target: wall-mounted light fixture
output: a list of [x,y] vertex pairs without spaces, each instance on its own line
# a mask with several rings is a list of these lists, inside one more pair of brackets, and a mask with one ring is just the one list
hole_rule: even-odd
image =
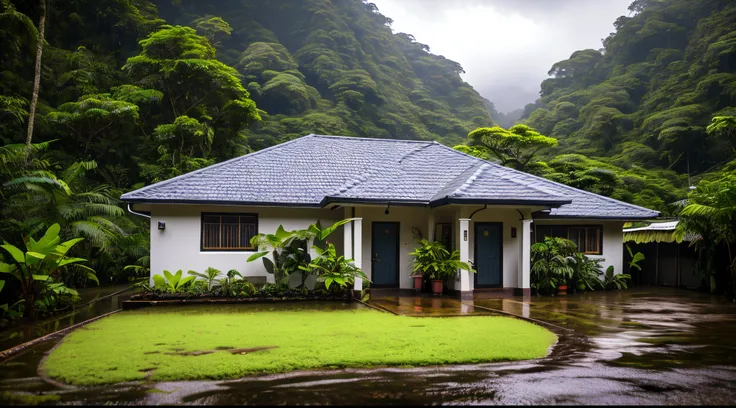
[[468,232],[469,231],[465,230],[463,232],[463,240],[466,241],[468,240]]
[[511,238],[516,238],[517,236],[517,231],[516,227],[512,227],[511,230]]
[[387,205],[386,209],[384,213],[387,215],[389,214],[390,205],[390,201]]
[[164,230],[166,226],[166,223],[162,221],[158,221],[158,229],[160,230]]

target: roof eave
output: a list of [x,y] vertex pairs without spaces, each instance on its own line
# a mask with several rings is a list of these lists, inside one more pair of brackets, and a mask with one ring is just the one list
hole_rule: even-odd
[[512,205],[535,206],[539,206],[551,208],[558,208],[563,205],[570,204],[572,200],[505,200],[493,199],[471,198],[445,197],[443,198],[434,200],[429,203],[430,207],[436,207],[449,204],[467,204],[500,205]]
[[367,204],[401,206],[416,206],[427,207],[430,203],[424,200],[389,199],[383,198],[358,198],[350,197],[328,196],[321,201],[320,206],[324,207],[330,204]]
[[602,216],[580,215],[550,215],[542,213],[536,212],[531,215],[536,219],[553,220],[559,219],[563,220],[575,219],[594,220],[627,221],[636,220],[648,220],[655,219],[659,214],[652,216],[622,216],[618,215],[614,216]]
[[136,198],[128,198],[126,199],[121,197],[121,201],[133,204],[168,204],[191,205],[215,205],[238,206],[247,206],[290,207],[313,208],[322,208],[321,203],[304,203],[282,202],[268,202],[246,201],[218,200],[194,200],[172,199],[158,199]]

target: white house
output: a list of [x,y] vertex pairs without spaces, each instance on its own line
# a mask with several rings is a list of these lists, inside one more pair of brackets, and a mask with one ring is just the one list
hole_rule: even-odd
[[625,221],[658,217],[658,212],[573,188],[470,156],[434,142],[309,135],[139,189],[121,196],[135,211],[148,213],[151,218],[151,271],[156,274],[166,270],[203,270],[210,266],[223,270],[237,269],[245,276],[269,276],[260,262],[247,263],[246,258],[257,249],[250,247],[249,240],[256,233],[273,233],[280,223],[287,229],[304,228],[318,220],[324,226],[341,219],[352,217],[358,218],[332,234],[328,240],[365,271],[375,287],[412,288],[410,253],[414,249],[416,236],[443,241],[453,249],[460,249],[461,260],[472,260],[478,274],[462,272],[454,284],[456,291],[467,292],[483,288],[503,288],[516,293],[528,294],[530,286],[530,245],[545,235],[564,236],[575,241],[582,252],[605,259],[604,266],[613,265],[618,273],[623,270],[622,228]]

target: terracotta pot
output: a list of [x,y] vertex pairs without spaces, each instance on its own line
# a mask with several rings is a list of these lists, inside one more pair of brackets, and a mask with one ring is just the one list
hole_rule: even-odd
[[566,295],[567,293],[567,285],[558,285],[558,295]]
[[423,282],[423,280],[421,275],[419,275],[413,277],[414,281],[414,289],[418,291],[421,291]]
[[432,280],[432,290],[434,294],[442,294],[444,281],[442,280]]

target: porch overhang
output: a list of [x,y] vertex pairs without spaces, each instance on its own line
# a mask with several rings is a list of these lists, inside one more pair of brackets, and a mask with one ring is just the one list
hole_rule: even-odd
[[430,201],[397,199],[375,198],[326,197],[319,203],[323,207],[330,205],[382,205],[423,207],[434,208],[447,205],[477,205],[518,206],[531,207],[558,208],[564,205],[571,203],[571,200],[525,200],[511,199],[507,200],[501,199],[467,198],[460,198],[446,197]]
[[473,198],[451,197],[447,196],[446,197],[434,200],[429,202],[429,206],[433,208],[445,205],[454,204],[481,205],[493,205],[516,206],[546,207],[547,208],[558,208],[564,205],[569,204],[573,201],[567,199],[543,200],[530,200],[508,199]]
[[643,217],[631,216],[612,216],[590,215],[583,216],[561,215],[552,215],[538,211],[531,214],[534,220],[551,220],[549,221],[558,220],[591,220],[614,221],[619,221],[623,222],[632,221],[645,221],[652,220],[652,217],[648,217],[642,216]]

